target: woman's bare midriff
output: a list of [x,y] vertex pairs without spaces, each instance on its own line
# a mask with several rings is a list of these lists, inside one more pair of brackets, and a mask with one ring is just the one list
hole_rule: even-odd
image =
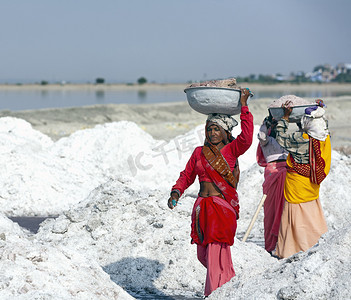
[[217,196],[222,197],[221,193],[217,186],[214,184],[210,182],[206,182],[202,181],[204,182],[200,182],[200,189],[199,196],[204,197]]

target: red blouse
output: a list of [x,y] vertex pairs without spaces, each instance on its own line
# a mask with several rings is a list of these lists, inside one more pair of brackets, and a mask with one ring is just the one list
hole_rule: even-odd
[[[233,171],[237,158],[248,150],[252,143],[254,125],[253,127],[253,117],[249,110],[247,106],[241,108],[240,120],[241,118],[241,129],[242,131],[238,137],[230,143],[224,146],[221,150],[223,156],[229,165],[231,170]],[[196,176],[197,174],[199,178],[199,182],[212,182],[205,170],[201,162],[200,154],[202,150],[202,146],[198,146],[193,152],[185,168],[181,173],[176,183],[172,188],[172,190],[178,190],[181,196],[187,188],[195,181]]]

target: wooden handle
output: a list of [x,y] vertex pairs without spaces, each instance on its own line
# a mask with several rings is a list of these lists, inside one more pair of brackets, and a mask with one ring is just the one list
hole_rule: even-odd
[[245,242],[247,240],[249,233],[250,233],[255,221],[256,221],[258,215],[261,208],[262,207],[267,196],[267,195],[264,194],[262,197],[260,202],[253,217],[247,230],[244,236],[242,241]]

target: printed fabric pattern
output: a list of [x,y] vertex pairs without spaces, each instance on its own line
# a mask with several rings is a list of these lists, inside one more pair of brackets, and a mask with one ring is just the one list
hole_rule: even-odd
[[310,177],[310,178],[313,183],[320,184],[324,180],[326,176],[325,169],[325,162],[321,155],[320,142],[314,138],[310,137],[309,144],[309,164],[300,164],[295,162],[293,157],[290,156],[292,167],[288,167],[289,172],[295,172],[301,175],[306,177]]

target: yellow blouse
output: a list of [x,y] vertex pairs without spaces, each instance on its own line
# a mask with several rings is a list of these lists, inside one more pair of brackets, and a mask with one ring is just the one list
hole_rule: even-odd
[[[286,177],[284,188],[284,194],[285,198],[288,202],[296,204],[310,201],[315,200],[319,197],[319,191],[320,185],[311,182],[310,178],[301,175],[296,173],[287,172]],[[325,162],[325,174],[329,173],[331,161],[331,146],[330,137],[329,134],[325,141],[320,141],[321,155]],[[289,154],[287,161],[288,166],[292,167]]]

